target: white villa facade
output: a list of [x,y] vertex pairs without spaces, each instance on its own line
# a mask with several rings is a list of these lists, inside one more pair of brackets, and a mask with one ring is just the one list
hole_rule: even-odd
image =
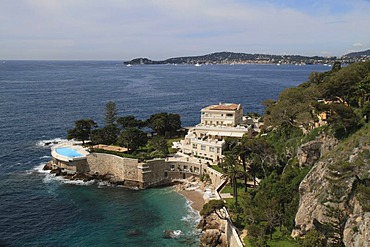
[[243,108],[241,104],[227,103],[220,103],[217,105],[211,105],[201,109],[201,123],[189,129],[188,133],[181,142],[180,149],[182,153],[215,162],[222,160],[226,137],[233,137],[240,138],[247,133],[250,137],[255,132],[260,130],[248,122],[244,116],[243,118]]

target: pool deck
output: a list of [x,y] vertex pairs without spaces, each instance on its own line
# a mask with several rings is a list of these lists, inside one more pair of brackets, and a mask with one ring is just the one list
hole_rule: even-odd
[[51,155],[56,159],[67,162],[86,159],[86,157],[89,153],[82,146],[72,144],[74,143],[63,143],[55,145],[51,148]]

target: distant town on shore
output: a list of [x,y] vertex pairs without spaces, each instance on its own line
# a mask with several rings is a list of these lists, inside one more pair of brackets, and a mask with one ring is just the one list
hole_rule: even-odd
[[349,53],[340,57],[330,56],[332,57],[316,56],[286,55],[251,54],[245,53],[223,52],[218,52],[210,54],[198,56],[191,56],[170,58],[165,60],[156,61],[145,58],[137,58],[124,62],[125,65],[143,65],[166,64],[192,64],[196,65],[209,64],[228,64],[232,65],[237,64],[292,64],[298,65],[313,64],[322,64],[331,65],[335,62],[340,62],[343,64],[349,64],[357,62],[370,60],[370,49],[365,51]]

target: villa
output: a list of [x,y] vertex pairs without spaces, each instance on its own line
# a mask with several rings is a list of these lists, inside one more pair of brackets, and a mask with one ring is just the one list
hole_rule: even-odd
[[194,127],[190,128],[187,134],[179,147],[181,152],[188,155],[198,157],[215,163],[221,161],[223,156],[223,151],[226,145],[225,138],[230,137],[240,138],[246,135],[251,137],[256,135],[260,131],[261,124],[258,118],[253,119],[248,117],[243,116],[243,108],[241,104],[229,103],[220,103],[217,105],[211,105],[201,109],[201,122]]

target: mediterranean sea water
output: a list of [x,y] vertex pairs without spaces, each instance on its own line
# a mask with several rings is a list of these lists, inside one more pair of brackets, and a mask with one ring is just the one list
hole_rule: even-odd
[[[242,103],[245,112],[263,112],[262,100],[271,98],[275,99],[284,88],[294,86],[304,82],[312,71],[327,71],[329,67],[320,66],[266,65],[205,65],[198,67],[187,65],[125,66],[119,61],[0,61],[0,246],[179,246],[197,246],[199,233],[196,228],[199,218],[198,214],[191,209],[185,199],[170,188],[158,188],[139,191],[133,191],[118,187],[110,187],[103,184],[88,184],[66,181],[41,171],[42,166],[50,159],[50,146],[44,144],[65,139],[68,128],[73,128],[75,119],[91,118],[101,125],[103,121],[105,104],[109,101],[116,102],[119,115],[134,115],[138,118],[145,119],[158,112],[180,113],[183,126],[196,125],[200,120],[200,109],[208,105],[223,102]],[[162,238],[165,230],[175,231],[180,236],[172,239]]]

